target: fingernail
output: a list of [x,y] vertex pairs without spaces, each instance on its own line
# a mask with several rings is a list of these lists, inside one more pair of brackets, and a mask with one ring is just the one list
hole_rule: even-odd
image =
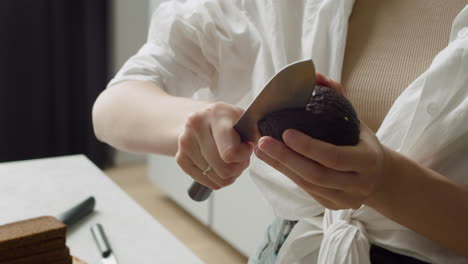
[[261,151],[258,147],[257,145],[254,149],[254,153],[257,155],[260,151],[261,153]]
[[283,139],[285,142],[290,140],[295,137],[297,137],[298,133],[294,130],[293,129],[290,129],[286,130],[283,134]]
[[265,137],[260,137],[260,138],[257,143],[257,147],[258,146],[265,140]]
[[320,73],[316,74],[321,77],[319,78],[321,78],[328,81],[330,80],[328,77]]
[[271,143],[266,142],[266,140],[264,139],[260,139],[258,144],[258,148],[262,151],[266,153],[269,153],[272,148]]

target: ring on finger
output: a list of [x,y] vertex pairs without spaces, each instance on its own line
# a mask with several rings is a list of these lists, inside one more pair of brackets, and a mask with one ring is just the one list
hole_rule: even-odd
[[204,171],[203,169],[202,174],[206,176],[212,169],[212,168],[209,164],[208,166]]

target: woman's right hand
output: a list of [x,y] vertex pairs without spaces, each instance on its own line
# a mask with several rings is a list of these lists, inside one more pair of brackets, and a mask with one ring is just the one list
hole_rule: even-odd
[[[253,148],[253,144],[249,143],[241,142],[239,134],[233,128],[235,123],[239,118],[243,112],[243,110],[235,106],[223,103],[212,103],[200,111],[193,113],[188,117],[183,130],[178,139],[178,150],[175,157],[178,164],[185,172],[198,182],[212,189],[217,190],[233,183],[240,174],[249,166],[250,158]],[[204,176],[203,172],[209,165],[212,169]]]

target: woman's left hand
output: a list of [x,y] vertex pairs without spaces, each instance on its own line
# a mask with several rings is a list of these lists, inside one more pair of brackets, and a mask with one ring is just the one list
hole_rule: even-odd
[[374,134],[368,127],[361,123],[361,135],[360,142],[355,146],[337,146],[310,137],[297,130],[289,129],[283,135],[284,144],[271,137],[262,137],[255,149],[256,156],[288,177],[325,207],[333,210],[346,209],[356,209],[360,207],[379,189],[387,171],[388,164],[386,151]]
[[[373,194],[377,193],[389,171],[390,156],[374,134],[365,124],[361,122],[360,142],[355,146],[338,146],[315,139],[293,129],[286,130],[283,136],[284,144],[271,137],[261,137],[255,150],[256,156],[288,177],[325,207],[335,210],[341,209],[358,208],[372,198]],[[328,86],[343,92],[342,86],[321,76],[317,76]]]

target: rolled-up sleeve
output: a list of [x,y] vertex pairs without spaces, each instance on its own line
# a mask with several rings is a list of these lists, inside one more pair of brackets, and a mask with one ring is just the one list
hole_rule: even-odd
[[[214,82],[218,80],[218,73],[221,69],[220,58],[229,56],[236,52],[234,38],[239,28],[246,28],[239,16],[241,12],[229,1],[199,0],[201,1],[170,1],[162,4],[153,14],[147,41],[136,54],[129,59],[111,81],[108,86],[127,80],[136,80],[149,81],[155,83],[169,93],[178,96],[190,97],[201,88],[216,89]],[[233,62],[238,64],[243,63],[238,61]]]

